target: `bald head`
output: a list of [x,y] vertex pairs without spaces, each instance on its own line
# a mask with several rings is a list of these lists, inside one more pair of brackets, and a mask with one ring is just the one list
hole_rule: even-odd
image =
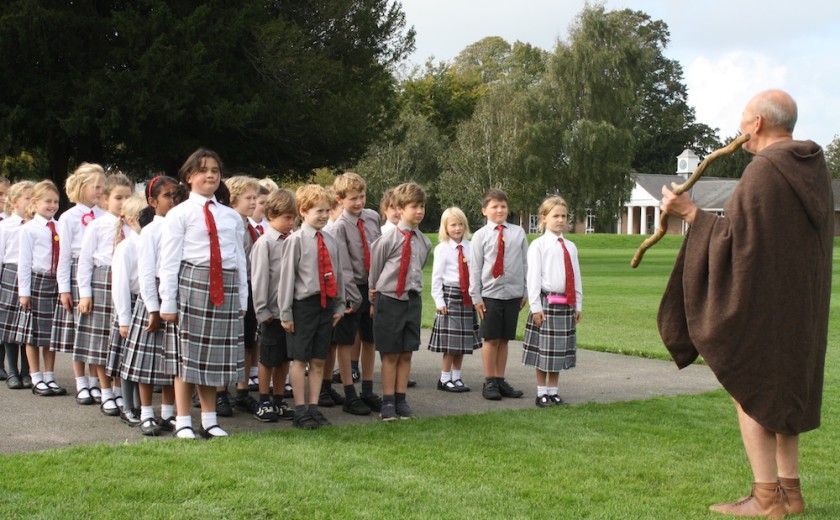
[[747,106],[753,114],[757,116],[761,116],[765,121],[768,131],[780,130],[787,133],[792,134],[797,120],[797,104],[789,94],[781,90],[766,90],[754,96]]

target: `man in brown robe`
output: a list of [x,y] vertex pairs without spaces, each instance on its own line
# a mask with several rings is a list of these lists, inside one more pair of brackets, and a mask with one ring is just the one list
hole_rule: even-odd
[[664,294],[657,321],[664,342],[680,369],[701,354],[736,404],[742,439],[755,478],[751,495],[737,502],[710,506],[713,511],[739,516],[764,516],[775,517],[802,512],[805,506],[799,489],[798,434],[819,427],[820,420],[832,266],[834,212],[831,184],[822,149],[811,141],[795,141],[792,136],[797,114],[795,101],[785,92],[771,89],[753,97],[744,110],[739,131],[752,135],[742,148],[755,155],[720,217],[698,209],[687,194],[677,196],[663,186],[662,213],[682,218],[691,226]]

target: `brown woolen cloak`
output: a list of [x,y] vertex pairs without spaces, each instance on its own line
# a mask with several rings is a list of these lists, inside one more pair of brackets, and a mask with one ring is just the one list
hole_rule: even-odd
[[834,216],[832,188],[821,147],[810,141],[785,141],[771,145],[756,154],[725,207],[724,218],[699,210],[679,253],[659,309],[658,324],[661,337],[679,368],[686,367],[701,354],[720,382],[751,418],[775,433],[796,434],[819,427],[831,284]]

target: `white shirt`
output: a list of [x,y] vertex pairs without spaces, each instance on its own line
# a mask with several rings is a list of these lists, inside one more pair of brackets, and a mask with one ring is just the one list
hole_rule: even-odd
[[158,291],[158,275],[160,242],[165,221],[164,217],[155,215],[153,221],[143,228],[139,236],[137,247],[137,260],[139,291],[148,312],[151,313],[160,311],[160,297]]
[[[563,248],[557,239],[563,236],[546,231],[542,236],[534,240],[529,247],[527,255],[528,266],[527,279],[528,297],[531,312],[543,312],[540,296],[541,292],[560,294],[565,293],[565,286],[566,280]],[[564,242],[571,258],[575,281],[576,304],[575,311],[581,311],[583,298],[577,248],[574,243],[564,238]]]
[[71,259],[79,257],[83,237],[89,217],[90,212],[93,211],[95,221],[106,213],[98,207],[91,208],[81,204],[76,204],[75,206],[67,210],[59,217],[57,230],[60,241],[60,253],[57,274],[59,293],[71,293]]
[[139,287],[137,263],[137,249],[138,235],[133,233],[118,245],[113,255],[112,272],[112,299],[119,326],[126,327],[130,326],[132,315],[132,295],[139,294]]
[[384,224],[381,227],[381,234],[385,233],[391,229],[396,227],[397,226],[390,221],[391,220],[386,220]]
[[[92,222],[85,229],[78,260],[77,282],[80,298],[92,297],[92,276],[95,267],[112,266],[116,228],[119,219],[111,213],[106,213]],[[134,232],[124,223],[122,227],[126,238]]]
[[[436,308],[440,308],[445,306],[443,291],[443,286],[452,286],[460,289],[460,276],[457,245],[463,246],[463,254],[465,259],[469,264],[470,254],[470,244],[469,240],[463,239],[459,244],[450,239],[435,246],[431,283],[431,294],[435,302]],[[466,282],[469,284],[469,277]]]
[[24,219],[16,214],[13,214],[0,222],[0,261],[4,264],[17,264],[20,250],[19,237],[19,233],[24,221]]
[[[52,271],[53,240],[51,231],[47,225],[47,221],[43,216],[36,214],[32,219],[22,226],[19,235],[19,244],[20,250],[18,262],[18,275],[19,297],[31,297],[31,273],[48,274]],[[57,224],[55,219],[49,220]]]
[[248,305],[248,272],[243,242],[246,233],[242,216],[232,209],[219,203],[214,197],[209,199],[195,193],[191,193],[188,199],[169,211],[165,219],[160,248],[160,281],[161,313],[170,314],[177,312],[178,277],[182,261],[195,265],[208,267],[210,263],[209,239],[204,214],[204,207],[208,199],[215,203],[209,206],[213,215],[218,233],[223,269],[237,270],[239,279],[240,309],[246,312]]

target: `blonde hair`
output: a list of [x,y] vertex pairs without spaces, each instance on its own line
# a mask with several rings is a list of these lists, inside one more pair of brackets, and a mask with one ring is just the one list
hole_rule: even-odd
[[105,182],[103,192],[105,195],[109,195],[115,187],[128,187],[133,193],[134,189],[134,183],[124,174],[120,172],[116,172],[109,175],[105,178]]
[[246,175],[236,175],[224,180],[225,185],[230,193],[230,207],[234,206],[237,202],[239,197],[243,196],[248,190],[252,190],[259,196],[261,185],[257,179]]
[[568,205],[562,197],[554,195],[556,196],[551,196],[545,199],[541,204],[538,211],[538,215],[541,217],[538,226],[539,232],[542,233],[545,231],[545,224],[544,219],[555,207],[563,205],[568,211]]
[[463,239],[471,239],[471,233],[467,217],[461,209],[457,207],[451,207],[442,212],[439,233],[439,241],[440,243],[451,239],[446,229],[450,219],[455,219],[461,222],[465,228]]
[[380,203],[380,225],[382,225],[386,222],[387,218],[387,210],[393,205],[392,201],[393,197],[393,188],[388,188],[383,194]]
[[307,184],[298,188],[295,195],[296,201],[296,210],[299,215],[303,211],[307,211],[320,202],[326,202],[329,206],[329,196],[327,190],[323,187],[317,184]]
[[346,172],[335,177],[332,187],[337,197],[343,199],[347,196],[347,192],[352,190],[360,192],[366,192],[366,184],[362,177],[356,173],[352,172]]
[[87,184],[100,178],[105,178],[105,173],[103,168],[99,164],[83,162],[76,169],[73,174],[68,177],[65,183],[65,191],[70,202],[79,204],[82,200],[82,190]]
[[408,182],[399,185],[393,190],[392,205],[398,208],[404,208],[411,203],[418,203],[425,204],[426,200],[426,194],[422,187],[418,184],[413,182]]
[[258,181],[261,186],[265,188],[271,192],[275,191],[280,188],[277,183],[273,179],[266,177]]
[[339,205],[335,190],[331,187],[326,187],[327,194],[330,199],[330,209],[333,210]]
[[60,192],[56,185],[51,180],[44,180],[39,182],[32,187],[32,192],[30,204],[26,211],[26,219],[29,220],[33,218],[36,213],[35,203],[45,197],[47,193],[51,192],[60,198]]
[[8,217],[12,215],[14,210],[13,205],[15,200],[23,195],[26,190],[32,190],[35,185],[35,183],[31,181],[20,181],[10,186],[7,196],[4,211]]
[[295,201],[295,195],[290,190],[284,189],[278,189],[269,194],[267,199],[264,208],[266,218],[270,219],[278,217],[284,214],[288,214],[295,215],[296,208]]
[[115,228],[114,250],[117,246],[124,238],[121,233],[123,225],[127,224],[129,219],[133,219],[139,225],[139,216],[142,210],[146,208],[148,204],[144,196],[140,194],[134,194],[124,203],[122,211],[117,220]]

